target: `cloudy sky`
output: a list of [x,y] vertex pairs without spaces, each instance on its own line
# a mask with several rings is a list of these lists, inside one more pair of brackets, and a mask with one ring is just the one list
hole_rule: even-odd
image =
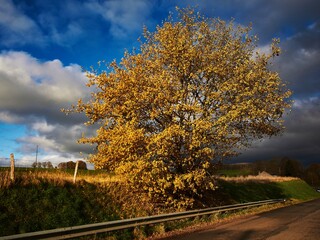
[[68,107],[79,99],[88,96],[90,90],[85,87],[86,79],[82,71],[92,66],[97,66],[97,62],[103,60],[109,62],[115,59],[120,60],[125,50],[138,46],[137,38],[141,36],[143,26],[147,26],[151,31],[167,17],[170,11],[174,11],[175,7],[197,6],[198,11],[209,17],[219,17],[225,20],[233,18],[240,24],[246,25],[253,23],[253,34],[258,34],[260,47],[265,47],[275,37],[280,38],[283,53],[276,62],[275,68],[294,93],[292,97],[295,102],[291,112],[285,118],[286,131],[283,135],[256,143],[253,148],[243,153],[236,161],[250,161],[281,156],[286,156],[301,160],[306,164],[320,161],[320,10],[320,0],[250,0],[246,1],[236,0],[177,1],[117,0],[0,0],[0,163],[8,162],[9,155],[14,152],[19,164],[32,164],[35,160],[37,144],[39,148],[38,161],[49,161],[53,163],[85,157],[92,147],[79,145],[75,141],[84,132],[91,132],[83,126],[84,117],[80,115],[65,116],[59,109]]

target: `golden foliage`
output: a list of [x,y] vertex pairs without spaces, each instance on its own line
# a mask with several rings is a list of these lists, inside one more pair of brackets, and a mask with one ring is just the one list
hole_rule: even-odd
[[144,29],[144,40],[138,53],[126,53],[119,64],[115,61],[110,64],[107,71],[100,72],[93,70],[87,73],[89,87],[96,87],[89,102],[84,102],[80,99],[74,111],[85,113],[89,120],[86,124],[100,124],[96,136],[82,138],[79,142],[97,145],[97,152],[90,157],[97,168],[107,168],[123,175],[133,187],[147,192],[161,202],[180,204],[190,206],[195,197],[199,197],[204,189],[214,189],[214,184],[211,175],[214,164],[224,159],[238,154],[238,150],[249,146],[252,140],[278,134],[283,128],[281,118],[285,110],[290,105],[287,100],[291,94],[276,72],[270,70],[271,60],[280,53],[277,39],[273,40],[270,54],[256,52],[256,37],[250,35],[250,27],[236,26],[233,22],[227,23],[219,19],[208,19],[194,13],[192,9],[178,10],[178,21],[174,21],[172,16],[152,33]]

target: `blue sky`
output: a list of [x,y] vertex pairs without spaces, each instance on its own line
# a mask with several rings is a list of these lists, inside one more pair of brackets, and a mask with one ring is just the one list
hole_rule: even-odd
[[92,150],[91,146],[77,145],[76,140],[84,132],[89,133],[93,130],[83,127],[84,117],[79,115],[66,116],[59,110],[77,102],[79,98],[88,96],[90,90],[85,87],[86,80],[82,68],[87,69],[91,66],[97,66],[97,61],[120,59],[125,51],[139,46],[137,39],[141,36],[143,25],[153,31],[176,7],[196,6],[200,13],[209,17],[219,17],[225,20],[235,19],[237,23],[244,25],[253,24],[253,34],[259,35],[259,48],[264,49],[274,37],[280,37],[283,53],[276,62],[274,68],[294,92],[292,97],[295,101],[291,113],[285,117],[286,132],[281,136],[254,143],[253,148],[243,153],[236,161],[250,161],[281,156],[286,156],[301,160],[306,164],[319,161],[320,149],[320,80],[320,2],[316,0],[258,0],[254,1],[226,0],[189,1],[101,0],[0,0],[0,163],[5,164],[11,153],[15,153],[19,165],[30,164],[35,160],[36,145],[40,146],[39,161],[50,161],[56,164],[61,161],[78,159],[84,157]]

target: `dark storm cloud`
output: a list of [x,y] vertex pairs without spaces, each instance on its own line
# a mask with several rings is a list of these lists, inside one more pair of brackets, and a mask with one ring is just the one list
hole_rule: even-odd
[[[260,159],[269,159],[275,157],[287,156],[301,160],[306,164],[319,161],[320,149],[320,138],[317,129],[320,129],[320,108],[319,104],[320,88],[320,15],[319,11],[320,7],[320,1],[312,0],[301,1],[299,0],[285,0],[281,1],[271,0],[250,1],[230,0],[223,0],[219,1],[202,1],[198,3],[201,12],[205,12],[209,17],[220,17],[227,20],[234,17],[236,22],[245,25],[252,23],[253,27],[253,33],[258,35],[259,39],[259,44],[263,48],[270,43],[272,38],[280,36],[281,42],[282,54],[276,59],[272,68],[279,73],[281,77],[293,91],[292,99],[295,100],[291,113],[285,117],[285,124],[286,128],[282,136],[275,137],[258,142],[254,144],[253,148],[243,152],[235,161],[252,161]],[[196,1],[188,1],[188,4],[197,4]]]
[[319,19],[320,2],[315,0],[307,0],[303,1],[297,0],[257,0],[259,1],[251,0],[247,1],[237,0],[199,1],[201,2],[189,0],[188,3],[198,5],[201,11],[212,17],[220,17],[228,20],[231,18],[235,18],[236,22],[247,25],[252,22],[254,31],[257,33],[262,42],[269,42],[272,37],[285,37],[305,29],[305,27],[311,24]]
[[300,32],[288,39],[282,44],[282,49],[283,53],[279,62],[277,62],[278,69],[283,79],[288,82],[294,93],[294,98],[302,98],[315,96],[319,96],[320,92],[320,19],[303,31]]
[[255,143],[252,148],[248,150],[234,160],[245,162],[259,160],[267,160],[276,157],[282,157],[286,156],[291,158],[298,159],[306,165],[320,161],[319,155],[320,149],[320,135],[318,134],[320,127],[320,98],[312,98],[312,99],[301,101],[297,100],[294,105],[291,112],[286,116],[285,121],[286,128],[283,135],[264,140],[264,141]]

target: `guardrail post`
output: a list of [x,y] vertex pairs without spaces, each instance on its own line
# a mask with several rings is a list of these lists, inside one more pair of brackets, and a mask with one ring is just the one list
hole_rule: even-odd
[[10,164],[11,168],[10,173],[10,177],[11,181],[14,181],[14,172],[15,168],[14,170],[15,166],[14,155],[12,152],[10,155]]

